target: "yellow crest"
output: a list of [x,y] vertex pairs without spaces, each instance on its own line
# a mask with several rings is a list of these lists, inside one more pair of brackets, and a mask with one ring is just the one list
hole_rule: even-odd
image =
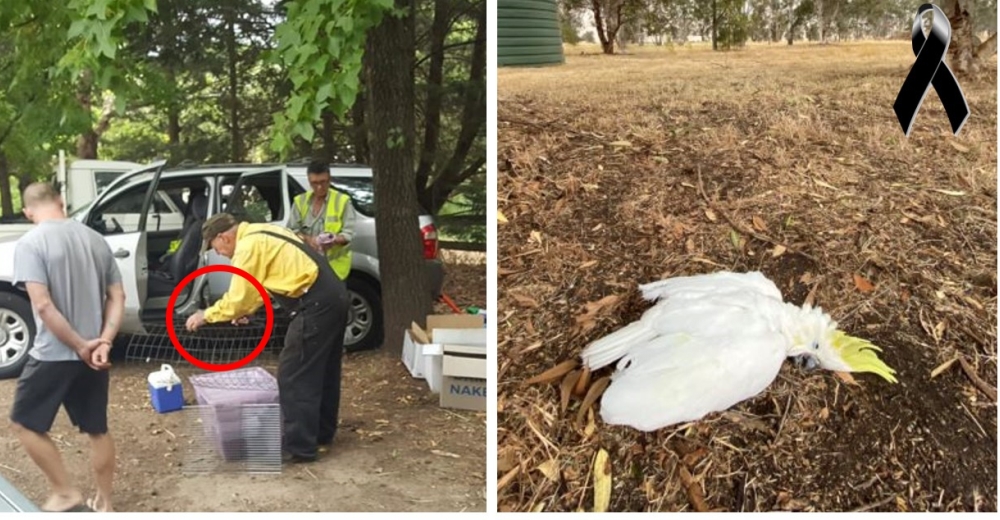
[[893,384],[898,382],[894,376],[895,371],[878,358],[876,352],[882,350],[878,347],[866,340],[850,336],[841,331],[835,331],[831,345],[853,372],[870,372],[876,374]]

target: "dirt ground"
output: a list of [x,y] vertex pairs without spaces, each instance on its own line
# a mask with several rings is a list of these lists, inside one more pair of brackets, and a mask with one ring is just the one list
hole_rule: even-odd
[[[332,450],[314,464],[285,466],[280,475],[215,474],[187,475],[182,472],[185,456],[185,429],[189,424],[182,412],[160,415],[151,408],[145,378],[159,364],[121,363],[113,368],[109,426],[117,441],[116,507],[125,511],[486,511],[485,456],[485,413],[439,408],[437,395],[430,393],[424,380],[412,379],[399,359],[381,352],[353,353],[345,357],[339,434]],[[47,494],[46,481],[15,440],[5,433],[0,439],[0,473],[38,504]],[[449,265],[447,291],[461,305],[485,305],[485,264],[482,258]],[[73,430],[64,412],[60,413],[52,433],[76,481],[90,494],[87,439]],[[0,381],[0,409],[6,418],[13,401],[15,381]],[[175,366],[184,378],[184,395],[190,405],[195,395],[186,377],[203,372],[185,363]],[[264,359],[260,364],[274,373],[274,361]]]
[[[602,501],[612,511],[767,510],[997,511],[996,323],[997,221],[996,61],[980,78],[959,78],[972,113],[958,138],[953,136],[937,96],[928,94],[909,138],[904,137],[891,106],[913,60],[909,41],[826,45],[755,45],[738,52],[713,52],[703,46],[668,49],[631,47],[629,55],[608,57],[568,46],[565,66],[500,70],[498,77],[498,207],[506,220],[498,227],[498,505],[501,511],[591,510]],[[786,362],[777,380],[763,394],[695,423],[648,433],[601,424],[597,405],[581,414],[582,398],[573,396],[564,408],[558,384],[524,385],[525,380],[578,355],[586,344],[634,320],[647,308],[635,286],[661,278],[717,271],[762,270],[793,304],[812,300],[833,316],[845,332],[874,341],[901,382],[893,386],[871,374],[855,374],[853,384],[825,371],[806,373]],[[610,499],[595,496],[595,472],[610,475]],[[595,464],[602,449],[608,454],[608,465]],[[610,367],[593,375],[592,381],[611,374]]]

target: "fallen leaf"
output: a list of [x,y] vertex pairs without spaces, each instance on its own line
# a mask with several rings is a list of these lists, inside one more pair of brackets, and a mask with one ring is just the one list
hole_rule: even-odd
[[539,244],[543,243],[542,242],[542,237],[540,232],[535,230],[534,230],[530,232],[530,241],[532,241],[536,242]]
[[730,230],[730,240],[735,249],[742,252],[743,246],[742,248],[743,243],[742,238],[739,233],[734,230]]
[[539,307],[539,303],[537,301],[530,297],[518,294],[512,294],[512,296],[515,300],[519,304],[524,307],[531,308],[535,308]]
[[952,365],[959,360],[957,356],[950,360],[940,365],[931,371],[930,378],[932,379],[936,377],[952,366]]
[[588,439],[596,430],[596,426],[595,415],[593,409],[589,409],[587,413],[588,419],[587,425],[584,430],[584,440]]
[[508,220],[502,212],[498,210],[497,213],[497,219],[499,223],[505,224],[509,222]]
[[695,242],[694,244],[693,238],[689,237],[688,238],[685,243],[685,249],[687,253],[691,254],[695,253],[696,249]]
[[827,183],[823,181],[816,179],[815,182],[818,185],[835,191],[839,191],[839,189],[834,186]]
[[461,458],[460,455],[444,451],[438,450],[431,450],[431,453],[436,455],[441,456],[452,458]]
[[591,372],[588,367],[584,367],[582,373],[579,378],[576,385],[573,389],[573,394],[577,396],[581,396],[585,395],[587,389],[588,389],[591,378]]
[[958,191],[939,189],[933,189],[932,191],[951,196],[964,196],[967,194],[966,193],[962,191]]
[[970,150],[967,146],[962,145],[955,141],[948,141],[950,145],[958,151],[962,153],[966,153],[970,151]]
[[860,386],[854,378],[850,372],[845,372],[835,371],[834,374],[842,381],[847,384],[856,386]]
[[525,384],[536,384],[540,383],[544,384],[553,382],[558,380],[578,366],[578,362],[576,358],[567,360],[551,368],[540,374],[525,381]]
[[594,260],[592,260],[584,263],[579,266],[580,269],[585,269],[591,267],[592,267],[598,264],[598,261]]
[[582,370],[574,370],[565,375],[560,385],[560,411],[564,413],[568,406],[570,398],[576,385],[582,374]]
[[826,407],[825,407],[821,409],[819,413],[819,417],[821,420],[825,420],[829,418],[830,413],[828,408]]
[[620,298],[616,295],[610,295],[594,302],[585,303],[585,313],[576,317],[577,324],[581,326],[585,332],[596,326],[596,318],[602,311],[614,305]]
[[596,456],[593,468],[594,482],[594,512],[606,512],[610,504],[610,499],[612,479],[612,470],[610,461],[608,459],[608,454],[602,447]]
[[763,232],[767,232],[767,227],[765,221],[760,217],[756,215],[752,217],[752,223],[754,228],[759,231]]
[[785,246],[781,245],[776,245],[773,250],[772,253],[772,257],[778,257],[785,253],[787,249]]
[[497,470],[500,472],[506,473],[507,472],[514,468],[517,464],[513,453],[507,451],[498,457]]
[[554,459],[549,459],[549,460],[540,464],[536,469],[542,473],[545,477],[554,482],[558,482],[559,478],[559,473],[558,462]]
[[616,141],[609,143],[610,146],[615,147],[633,147],[632,143],[626,140],[619,140],[621,141]]
[[611,376],[605,376],[595,381],[587,391],[587,395],[583,396],[583,403],[580,404],[580,410],[576,412],[576,424],[577,428],[583,427],[583,419],[590,407],[594,405],[611,383]]
[[943,334],[946,328],[946,324],[943,320],[935,326],[933,330],[933,335],[936,342],[941,342],[939,341],[943,338]]
[[860,275],[856,273],[852,276],[856,287],[860,292],[867,294],[874,290],[874,285],[868,280]]
[[710,208],[706,208],[705,210],[705,214],[708,219],[712,222],[716,222],[717,221],[717,217],[714,211]]
[[896,496],[896,502],[897,508],[899,512],[908,512],[909,510],[906,501],[903,496]]

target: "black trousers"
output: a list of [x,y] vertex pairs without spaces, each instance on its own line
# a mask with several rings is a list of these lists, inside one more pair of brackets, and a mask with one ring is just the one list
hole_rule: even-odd
[[[293,455],[308,458],[316,457],[318,444],[331,443],[336,435],[340,403],[341,375],[344,339],[349,305],[345,287],[322,287],[329,284],[324,283],[319,287],[313,287],[303,299],[287,330],[284,346],[279,358],[278,378],[281,408],[283,417],[284,449]],[[314,293],[318,297],[310,298]]]

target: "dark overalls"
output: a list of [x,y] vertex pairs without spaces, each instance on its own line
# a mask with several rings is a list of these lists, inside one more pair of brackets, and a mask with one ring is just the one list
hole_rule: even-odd
[[283,449],[291,455],[307,459],[316,458],[318,444],[330,444],[336,434],[339,410],[343,346],[348,316],[349,302],[346,286],[335,274],[325,257],[302,244],[277,233],[266,231],[257,231],[287,242],[299,248],[317,263],[319,268],[317,278],[305,294],[297,299],[271,294],[291,318],[285,337],[284,347],[279,357],[278,379],[280,405],[283,417]]

